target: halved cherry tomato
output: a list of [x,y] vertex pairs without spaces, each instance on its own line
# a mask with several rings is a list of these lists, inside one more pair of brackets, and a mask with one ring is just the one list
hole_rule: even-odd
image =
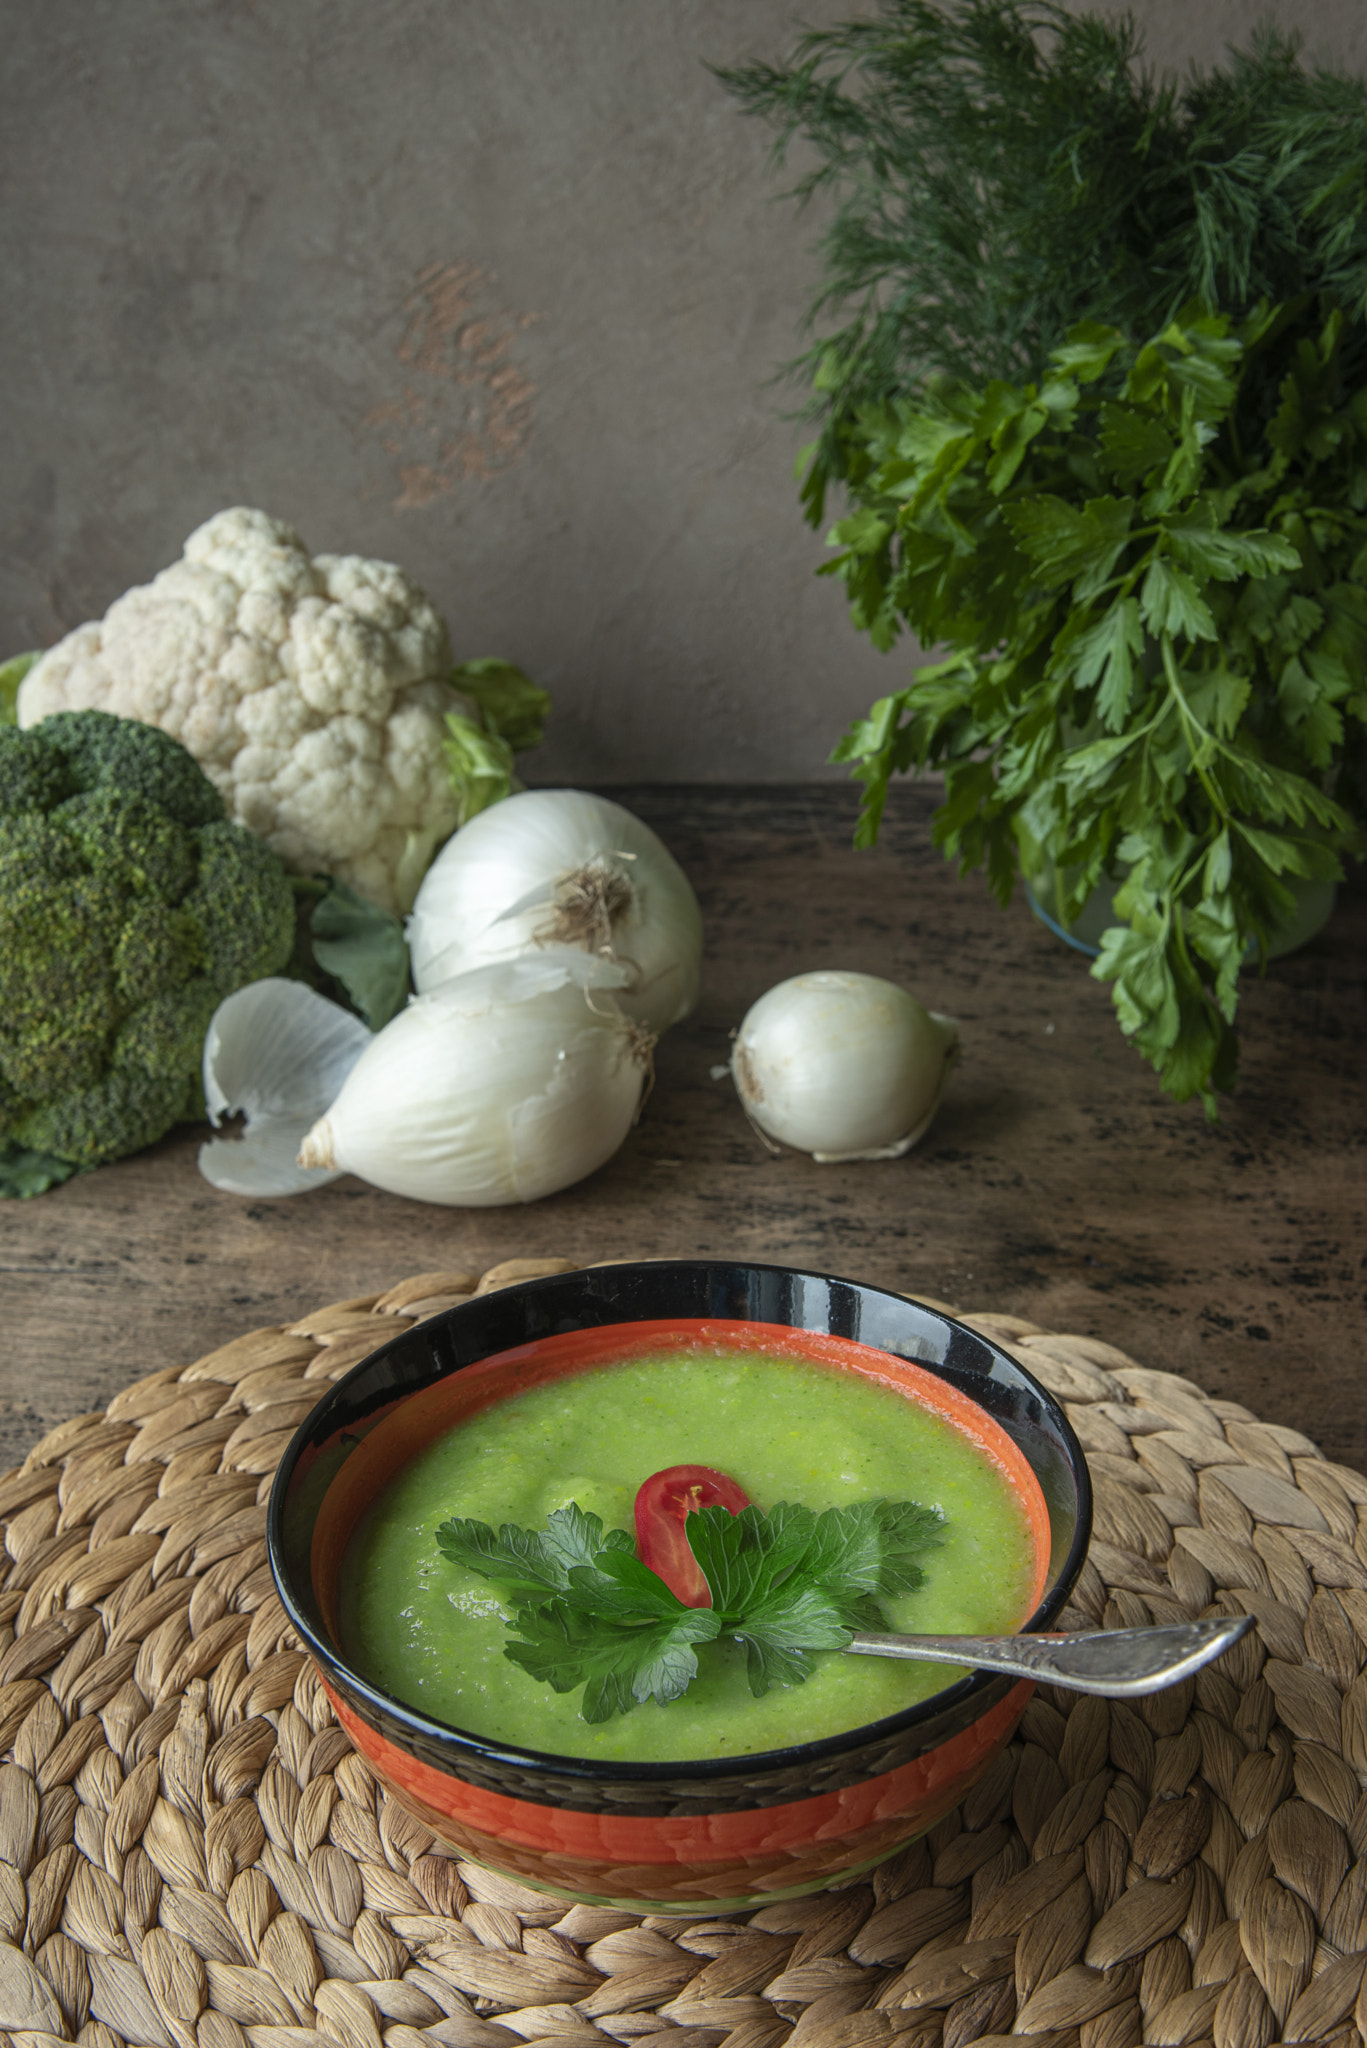
[[643,1483],[635,1498],[635,1523],[639,1560],[659,1576],[684,1605],[695,1608],[711,1607],[712,1599],[708,1584],[688,1544],[684,1528],[687,1514],[718,1505],[734,1515],[750,1504],[748,1496],[734,1480],[719,1471],[699,1465],[681,1465],[656,1472]]

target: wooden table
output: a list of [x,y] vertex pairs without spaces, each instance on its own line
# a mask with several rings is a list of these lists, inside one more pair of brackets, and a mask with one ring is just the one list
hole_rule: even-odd
[[[875,854],[850,851],[855,795],[842,785],[614,791],[658,830],[692,876],[709,933],[705,989],[697,1014],[658,1047],[656,1085],[643,1122],[614,1161],[587,1182],[528,1208],[460,1211],[407,1202],[349,1179],[275,1203],[217,1195],[197,1174],[198,1127],[31,1202],[1,1207],[0,1468],[17,1459],[57,1419],[104,1404],[121,1384],[249,1330],[435,1267],[478,1270],[510,1256],[737,1255],[814,1267],[1106,1339],[1145,1364],[1172,1369],[1316,1438],[1329,1455],[1367,1466],[1362,1307],[1367,1259],[1367,884],[1358,872],[1318,941],[1248,984],[1241,1003],[1243,1078],[1215,1128],[1196,1105],[1174,1106],[1116,1029],[1107,989],[1017,901],[1002,913],[977,877],[959,881],[929,843],[930,792],[899,789]],[[729,1082],[711,1078],[747,1005],[776,980],[817,965],[886,974],[961,1021],[965,1053],[930,1135],[901,1161],[835,1166],[768,1154],[746,1125]]]

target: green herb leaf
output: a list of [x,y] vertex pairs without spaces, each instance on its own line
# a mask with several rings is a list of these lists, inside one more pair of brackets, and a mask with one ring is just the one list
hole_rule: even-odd
[[1191,575],[1158,556],[1152,562],[1145,577],[1140,596],[1140,609],[1145,624],[1155,637],[1167,634],[1214,641],[1219,637],[1211,612]]
[[1108,578],[1128,540],[1134,507],[1131,499],[1096,498],[1079,509],[1057,497],[1044,493],[1031,500],[1013,503],[1005,515],[1021,546],[1035,563],[1042,580],[1049,584],[1077,583],[1079,600],[1094,594]]
[[1115,481],[1123,486],[1136,483],[1156,470],[1165,468],[1175,452],[1174,443],[1165,422],[1151,412],[1109,401],[1098,412],[1098,441],[1106,468]]
[[876,554],[882,547],[892,529],[888,521],[864,509],[835,524],[829,536],[832,545],[844,547],[857,554]]
[[944,1519],[942,1512],[913,1502],[882,1500],[873,1504],[878,1526],[882,1555],[877,1583],[868,1590],[884,1597],[915,1590],[924,1583],[924,1570],[915,1560],[928,1549],[937,1546],[943,1533]]
[[661,1579],[638,1560],[627,1531],[603,1532],[601,1520],[573,1504],[551,1515],[543,1532],[454,1518],[437,1529],[437,1542],[445,1558],[502,1584],[517,1605],[505,1654],[539,1680],[564,1693],[584,1684],[583,1719],[597,1722],[652,1697],[663,1702],[679,1696],[697,1672],[696,1646],[728,1637],[745,1648],[750,1689],[757,1697],[775,1684],[797,1684],[812,1675],[811,1651],[842,1649],[854,1628],[884,1624],[875,1598],[910,1591],[924,1582],[917,1558],[937,1542],[944,1523],[940,1512],[910,1503],[879,1500],[818,1513],[782,1502],[768,1515],[752,1506],[733,1516],[719,1506],[688,1516],[684,1528],[713,1598],[710,1608],[686,1608]]
[[544,1541],[548,1557],[566,1574],[566,1583],[575,1569],[595,1566],[607,1571],[603,1561],[604,1554],[619,1553],[634,1557],[634,1544],[631,1535],[622,1529],[603,1532],[601,1518],[581,1510],[571,1501],[565,1509],[555,1511],[549,1516]]
[[563,1693],[584,1685],[581,1718],[588,1723],[600,1722],[653,1698],[664,1705],[681,1695],[698,1672],[694,1645],[715,1639],[718,1624],[711,1610],[686,1608],[657,1580],[661,1595],[607,1616],[586,1605],[560,1600],[521,1609],[515,1618],[517,1632],[504,1653],[534,1678]]
[[608,1544],[617,1549],[624,1538],[628,1550],[633,1546],[627,1532],[615,1531],[605,1539],[601,1519],[573,1503],[549,1515],[545,1530],[533,1532],[505,1523],[496,1534],[489,1525],[475,1519],[453,1518],[437,1528],[436,1541],[444,1556],[487,1577],[501,1581],[514,1595],[525,1596],[543,1589],[565,1590],[570,1584],[571,1571],[592,1566]]
[[815,1513],[801,1506],[781,1503],[767,1516],[753,1506],[734,1516],[716,1507],[686,1518],[688,1542],[708,1582],[721,1633],[745,1645],[750,1689],[758,1697],[776,1683],[801,1683],[813,1670],[808,1652],[842,1648],[856,1627],[881,1625],[873,1597],[912,1590],[925,1578],[914,1557],[936,1542],[943,1524],[939,1513],[913,1504],[879,1500]]
[[1102,376],[1123,344],[1124,336],[1118,328],[1106,326],[1096,321],[1086,320],[1070,329],[1066,342],[1051,351],[1050,360],[1057,368],[1082,382],[1091,382]]
[[1119,732],[1125,721],[1131,701],[1135,661],[1143,652],[1145,643],[1138,602],[1130,595],[1117,600],[1100,618],[1088,624],[1086,615],[1076,616],[1060,635],[1058,645],[1066,660],[1065,670],[1080,690],[1097,686],[1096,713],[1108,731]]
[[1264,531],[1236,532],[1218,527],[1210,500],[1198,498],[1186,513],[1165,521],[1165,530],[1176,555],[1187,567],[1202,576],[1217,580],[1235,580],[1244,575],[1260,578],[1278,570],[1291,570],[1301,567],[1300,553],[1284,537]]
[[861,1600],[837,1601],[825,1588],[791,1582],[771,1588],[754,1600],[741,1617],[723,1624],[723,1631],[745,1648],[747,1679],[752,1696],[761,1697],[774,1686],[804,1683],[816,1669],[811,1652],[843,1650],[856,1626],[880,1627],[882,1616]]

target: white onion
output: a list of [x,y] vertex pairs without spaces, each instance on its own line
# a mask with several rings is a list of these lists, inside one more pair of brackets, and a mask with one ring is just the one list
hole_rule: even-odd
[[414,987],[424,994],[454,976],[548,943],[578,945],[624,964],[631,977],[617,999],[625,1015],[657,1034],[687,1015],[697,1001],[703,928],[696,897],[684,873],[655,834],[625,808],[604,798],[573,790],[531,790],[514,795],[478,814],[449,840],[424,877],[407,924]]
[[243,1138],[209,1140],[199,1148],[199,1166],[206,1179],[224,1192],[261,1197],[288,1195],[335,1179],[341,1170],[307,1170],[295,1161],[303,1136],[337,1094],[373,1035],[357,1016],[297,981],[272,976],[244,986],[218,1006],[207,1030],[203,1058],[203,1077],[208,1119],[217,1127],[225,1115],[245,1114],[247,1125]]
[[904,989],[877,977],[844,971],[818,971],[795,977],[772,988],[751,1007],[737,1033],[730,1068],[741,1101],[753,1123],[772,1138],[825,1162],[898,1157],[927,1131],[960,1046],[955,1020],[927,1010]]
[[570,948],[556,947],[463,974],[413,1001],[374,1038],[351,1070],[336,1100],[308,1134],[298,1154],[303,1166],[347,1170],[395,1194],[447,1205],[487,1206],[534,1200],[571,1185],[603,1164],[620,1147],[640,1107],[652,1040],[622,1015],[613,999],[626,970]]

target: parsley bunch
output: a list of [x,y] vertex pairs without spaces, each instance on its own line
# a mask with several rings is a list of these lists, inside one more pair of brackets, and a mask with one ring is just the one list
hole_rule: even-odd
[[833,531],[855,621],[886,648],[906,621],[924,642],[954,650],[873,708],[835,750],[867,785],[859,840],[872,843],[891,772],[936,766],[946,775],[936,841],[966,868],[982,863],[1004,903],[1017,866],[1056,862],[1067,919],[1104,878],[1123,880],[1094,974],[1111,982],[1118,1021],[1178,1100],[1233,1084],[1237,979],[1243,959],[1292,908],[1288,877],[1339,877],[1339,853],[1357,842],[1353,816],[1327,793],[1341,755],[1361,752],[1367,709],[1367,392],[1345,393],[1338,368],[1344,318],[1336,310],[1287,362],[1277,409],[1254,440],[1240,434],[1240,395],[1255,366],[1280,347],[1288,312],[1266,307],[1237,327],[1225,316],[1187,315],[1141,347],[1096,323],[1077,327],[1036,384],[932,382],[919,402],[869,410],[849,435],[862,508]]
[[930,769],[946,777],[936,841],[966,869],[980,864],[1004,903],[1018,867],[1051,879],[1055,910],[1067,923],[1099,883],[1121,884],[1095,973],[1112,983],[1118,1021],[1176,1099],[1201,1096],[1209,1113],[1235,1078],[1237,975],[1292,911],[1294,878],[1337,878],[1367,813],[1367,80],[1302,66],[1295,39],[1266,28],[1222,69],[1164,83],[1143,69],[1133,20],[1072,13],[1049,0],[884,0],[875,16],[802,36],[789,62],[720,73],[742,104],[808,153],[795,196],[829,202],[804,375],[819,436],[808,450],[801,497],[815,525],[835,484],[857,508],[833,530],[855,623],[886,649],[904,626],[948,656],[875,705],[835,749],[867,786],[856,844],[872,844],[891,773]]
[[718,1506],[687,1516],[686,1535],[713,1597],[710,1608],[689,1608],[635,1556],[634,1538],[624,1530],[604,1531],[601,1519],[572,1504],[550,1515],[541,1532],[455,1517],[437,1529],[437,1543],[447,1559],[500,1583],[516,1604],[504,1655],[561,1693],[584,1685],[581,1718],[595,1724],[653,1698],[663,1704],[679,1697],[698,1673],[697,1647],[729,1638],[745,1646],[750,1691],[758,1698],[775,1685],[804,1683],[813,1671],[811,1651],[843,1649],[855,1629],[886,1626],[877,1598],[916,1589],[925,1576],[914,1558],[935,1542],[944,1521],[938,1510],[882,1499],[820,1512],[780,1502],[769,1515],[751,1505],[735,1516]]

